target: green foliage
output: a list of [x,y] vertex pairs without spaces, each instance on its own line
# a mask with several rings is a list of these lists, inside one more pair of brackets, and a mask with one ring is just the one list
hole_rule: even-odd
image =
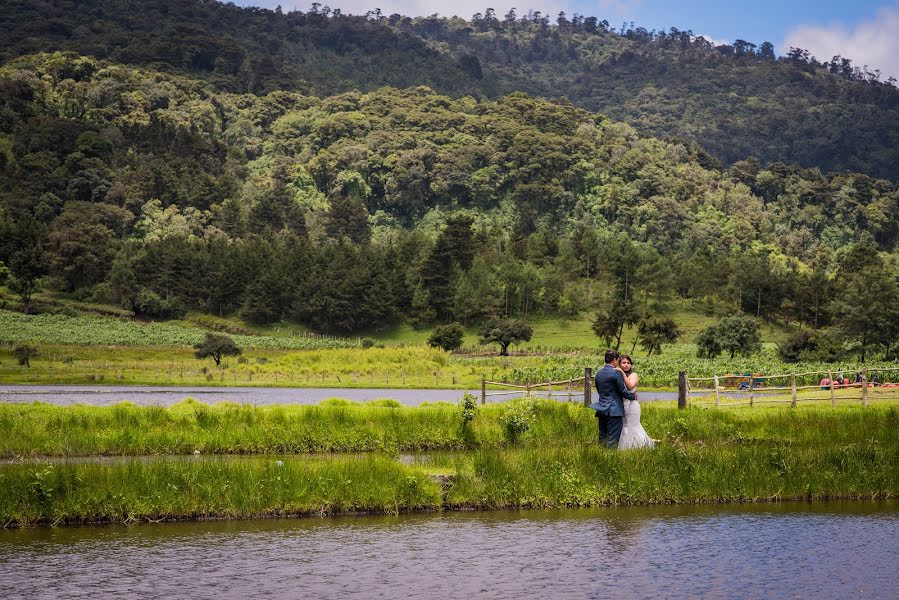
[[734,315],[723,319],[717,325],[712,325],[701,331],[697,338],[698,353],[699,358],[713,358],[723,352],[728,353],[731,360],[736,355],[748,356],[760,350],[761,344],[758,320],[744,315]]
[[453,323],[446,325],[437,326],[428,340],[428,345],[432,347],[438,347],[448,352],[451,352],[461,347],[465,331],[461,324],[457,323]]
[[221,359],[226,356],[238,356],[242,354],[242,349],[236,344],[232,338],[226,335],[211,333],[206,333],[205,338],[195,346],[195,358],[200,359],[212,357],[218,367],[221,363]]
[[513,400],[505,404],[501,418],[504,434],[511,443],[517,442],[531,427],[534,423],[537,417],[536,404],[531,398],[523,398]]
[[462,430],[465,430],[469,428],[471,423],[479,412],[478,401],[477,397],[470,393],[466,392],[459,401],[461,412],[461,418],[460,416]]
[[647,356],[652,356],[653,352],[660,355],[662,352],[662,343],[672,344],[676,342],[680,335],[677,325],[671,318],[660,318],[656,317],[641,321],[638,326],[638,331],[641,346],[647,351]]
[[[227,317],[239,314],[256,325],[295,321],[318,332],[371,335],[407,320],[420,327],[455,320],[475,327],[496,314],[515,319],[601,310],[607,317],[597,333],[617,347],[651,308],[681,298],[707,304],[720,314],[740,309],[772,322],[799,322],[819,329],[852,312],[842,276],[834,278],[847,245],[870,234],[883,262],[877,289],[888,292],[897,268],[899,206],[895,182],[844,172],[829,173],[748,159],[720,171],[691,142],[641,138],[633,128],[565,102],[554,103],[515,92],[496,100],[441,95],[426,87],[385,88],[320,97],[283,89],[278,69],[311,68],[311,56],[265,66],[250,44],[236,72],[220,72],[221,61],[186,70],[237,90],[280,88],[267,94],[223,93],[211,83],[176,74],[183,64],[165,73],[59,52],[17,58],[0,67],[3,114],[0,148],[9,187],[0,200],[2,239],[0,255],[27,310],[38,286],[117,305],[151,318],[177,318],[187,310]],[[317,28],[393,37],[393,27],[364,20],[295,14],[304,35]],[[575,29],[572,39],[634,46],[641,40]],[[856,331],[844,339],[857,350],[867,346],[884,355],[894,352],[885,337],[872,344]],[[529,43],[543,38],[542,28],[527,21],[520,30]],[[487,82],[496,62],[479,56]],[[602,51],[589,59],[603,64],[611,58]],[[718,67],[732,59],[707,56]],[[457,25],[435,20],[436,31]],[[144,47],[128,60],[140,64]],[[453,80],[454,68],[435,78]],[[675,53],[666,38],[657,45]],[[9,237],[17,227],[32,233]],[[197,14],[219,10],[203,4]]]
[[30,360],[39,354],[36,347],[25,345],[20,345],[13,348],[12,354],[17,360],[19,365],[22,366],[30,367]]
[[526,322],[522,320],[504,319],[492,319],[484,324],[479,331],[480,343],[485,344],[499,344],[501,349],[500,356],[507,356],[509,345],[530,340],[533,332],[532,327]]

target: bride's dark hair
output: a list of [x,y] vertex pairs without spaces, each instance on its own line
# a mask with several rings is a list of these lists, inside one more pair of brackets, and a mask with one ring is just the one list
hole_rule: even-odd
[[631,366],[630,370],[624,372],[628,375],[632,373],[634,365],[634,361],[633,360],[629,355],[623,354],[619,356],[619,366],[621,361],[622,360],[627,359]]

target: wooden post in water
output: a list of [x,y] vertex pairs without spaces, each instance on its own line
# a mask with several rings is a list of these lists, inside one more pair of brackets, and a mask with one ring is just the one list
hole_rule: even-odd
[[526,397],[529,397],[530,395],[530,383],[528,378],[526,381],[525,389],[526,391]]
[[687,388],[688,384],[686,372],[684,371],[679,371],[678,376],[678,409],[685,409],[687,406]]
[[832,408],[835,408],[835,398],[834,383],[832,371],[831,370],[828,374],[830,380],[830,384],[829,384]]
[[486,404],[486,381],[485,377],[482,376],[481,387],[481,404],[484,405]]
[[567,401],[569,404],[572,400],[572,380],[573,379],[569,378],[567,388]]
[[717,409],[720,405],[720,400],[719,381],[719,377],[714,375],[715,397],[715,403]]
[[867,373],[867,369],[863,367],[862,372],[862,379],[861,383],[862,387],[862,399],[863,407],[866,408],[868,407],[868,387],[867,380],[868,382]]
[[585,367],[584,376],[584,405],[588,407],[591,403],[591,398],[592,394],[591,389],[591,381],[593,377],[592,367]]
[[792,373],[790,377],[791,385],[791,407],[796,409],[797,405],[797,390],[796,375]]

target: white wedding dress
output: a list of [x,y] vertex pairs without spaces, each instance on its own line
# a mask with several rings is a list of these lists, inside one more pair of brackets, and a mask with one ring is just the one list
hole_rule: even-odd
[[654,447],[654,442],[648,435],[644,429],[640,421],[640,406],[638,400],[624,400],[624,414],[622,430],[619,440],[619,449],[630,449],[647,447],[651,448]]

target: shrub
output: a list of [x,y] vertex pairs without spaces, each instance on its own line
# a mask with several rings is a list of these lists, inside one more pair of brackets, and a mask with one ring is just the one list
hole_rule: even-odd
[[178,319],[182,317],[186,314],[185,308],[176,300],[164,299],[153,291],[147,288],[142,288],[139,294],[135,308],[135,313],[141,315],[163,319]]
[[791,336],[788,340],[778,346],[778,353],[780,357],[784,362],[791,363],[799,362],[803,353],[814,352],[817,348],[817,338],[806,331],[798,331]]
[[30,367],[30,359],[36,357],[38,353],[36,348],[28,345],[22,345],[14,348],[12,352],[13,356],[17,359],[19,365],[23,366]]
[[513,400],[507,403],[501,419],[505,436],[510,442],[515,443],[523,434],[529,430],[530,426],[536,418],[536,407],[532,399],[527,398]]
[[464,329],[461,324],[455,322],[450,324],[436,327],[434,331],[428,340],[429,346],[441,348],[447,352],[451,352],[461,347],[464,334]]
[[466,429],[476,416],[479,409],[476,396],[466,392],[462,397],[459,402],[461,410],[461,428]]
[[371,338],[366,337],[362,339],[361,344],[362,348],[365,349],[371,348],[375,346],[375,341]]

